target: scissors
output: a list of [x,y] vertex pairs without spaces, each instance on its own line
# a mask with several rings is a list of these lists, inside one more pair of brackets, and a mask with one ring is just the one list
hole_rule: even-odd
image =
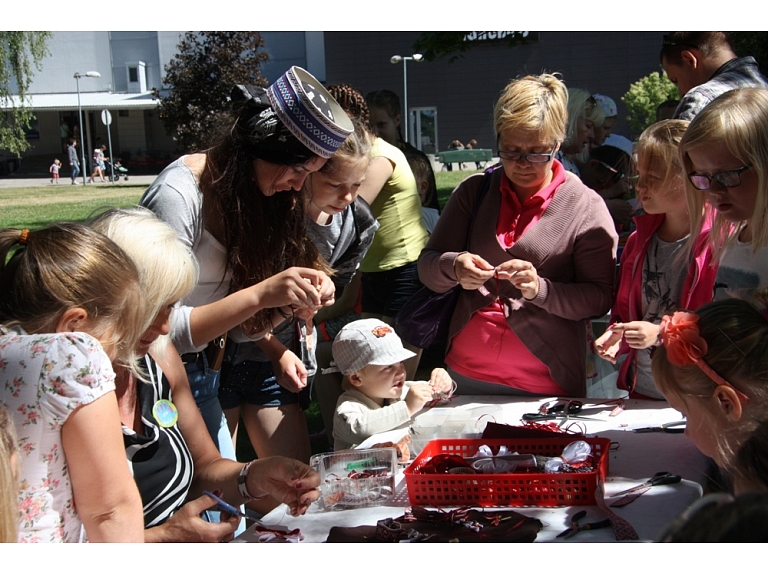
[[629,494],[647,487],[680,483],[682,479],[680,475],[674,475],[668,472],[662,471],[655,474],[646,482],[612,495],[611,497],[615,497]]
[[522,416],[522,421],[539,421],[561,419],[559,426],[561,426],[568,420],[578,420],[601,421],[605,421],[600,419],[596,418],[568,413],[527,413]]
[[659,426],[645,427],[632,430],[637,433],[645,433],[654,432],[671,433],[676,434],[685,432],[686,420],[682,420],[663,424]]
[[563,537],[567,539],[573,536],[580,531],[600,529],[611,526],[610,520],[606,519],[598,522],[592,523],[579,524],[579,521],[585,517],[587,513],[585,509],[574,514],[571,519],[571,526],[556,536],[558,538]]

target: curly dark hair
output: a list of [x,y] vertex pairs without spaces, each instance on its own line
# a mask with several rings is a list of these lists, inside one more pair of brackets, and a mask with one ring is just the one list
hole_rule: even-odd
[[365,99],[360,91],[349,85],[344,84],[329,85],[327,89],[345,111],[353,120],[357,120],[370,130],[370,118],[369,109]]
[[[256,97],[245,101],[235,100],[234,123],[221,132],[213,146],[206,151],[207,159],[200,180],[207,216],[220,217],[223,222],[223,242],[227,252],[227,271],[231,273],[230,293],[249,287],[293,266],[307,267],[328,271],[328,267],[312,242],[306,238],[305,207],[300,190],[285,191],[268,196],[260,192],[254,170],[254,161],[258,159],[286,167],[301,165],[316,157],[278,120],[273,133],[256,135],[255,121],[269,106],[261,88],[248,87]],[[260,311],[244,324],[244,329],[258,332],[269,328],[272,310],[266,309]]]

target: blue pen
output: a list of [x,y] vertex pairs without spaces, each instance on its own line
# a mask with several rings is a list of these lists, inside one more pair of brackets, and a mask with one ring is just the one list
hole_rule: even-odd
[[213,493],[209,491],[203,491],[204,494],[216,500],[217,504],[217,510],[225,512],[231,515],[241,517],[245,517],[245,514],[238,508],[226,502],[222,499]]
[[225,512],[233,516],[244,517],[256,521],[260,521],[262,515],[248,509],[244,513],[238,508],[228,503],[210,491],[203,491],[204,494],[207,495],[216,500],[217,504],[217,509],[220,511]]

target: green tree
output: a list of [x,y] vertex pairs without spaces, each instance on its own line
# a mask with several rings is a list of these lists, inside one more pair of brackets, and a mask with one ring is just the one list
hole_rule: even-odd
[[210,138],[221,126],[230,121],[228,109],[228,98],[234,85],[243,84],[266,86],[267,82],[260,69],[261,65],[268,60],[268,54],[260,50],[265,45],[259,32],[187,32],[180,41],[177,54],[166,67],[163,83],[171,88],[166,96],[161,96],[157,88],[152,91],[160,99],[159,114],[169,135],[175,138],[182,153],[203,149],[210,143]]
[[656,121],[656,110],[659,104],[671,99],[679,99],[678,88],[669,80],[666,74],[659,74],[659,72],[654,72],[630,85],[629,91],[621,98],[629,112],[627,119],[632,129],[639,133]]
[[[30,147],[26,139],[24,130],[29,128],[34,113],[27,105],[27,91],[34,75],[33,66],[40,71],[42,59],[49,54],[46,44],[52,32],[0,31],[0,107],[10,110],[0,117],[0,149],[7,150],[17,155]],[[15,81],[17,103],[12,97],[12,81]]]

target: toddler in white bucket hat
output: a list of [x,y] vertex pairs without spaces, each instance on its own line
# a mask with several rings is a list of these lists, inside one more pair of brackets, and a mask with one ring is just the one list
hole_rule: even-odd
[[433,369],[429,382],[407,382],[402,362],[415,354],[406,349],[392,327],[378,319],[363,319],[348,324],[337,335],[332,346],[335,368],[348,377],[345,391],[338,400],[333,424],[334,450],[348,449],[354,447],[372,435],[392,429],[407,422],[431,400],[450,396],[455,388],[449,374],[442,368]]

